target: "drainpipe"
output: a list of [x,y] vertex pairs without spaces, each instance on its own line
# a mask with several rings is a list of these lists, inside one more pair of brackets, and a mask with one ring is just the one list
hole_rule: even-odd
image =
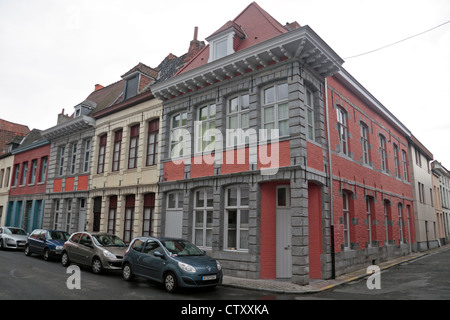
[[330,212],[330,239],[331,259],[332,267],[331,274],[331,278],[334,279],[336,278],[335,273],[335,254],[334,231],[334,212],[333,189],[333,179],[332,160],[330,138],[329,118],[328,105],[329,107],[328,95],[328,91],[327,78],[325,78],[325,107],[326,115],[328,148],[329,168],[329,186]]

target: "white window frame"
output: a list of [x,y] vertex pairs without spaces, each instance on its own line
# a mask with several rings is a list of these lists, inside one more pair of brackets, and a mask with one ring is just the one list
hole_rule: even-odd
[[[216,113],[217,107],[215,103],[203,105],[197,109],[197,120],[195,123],[195,153],[211,152],[215,150],[215,125]],[[202,110],[206,109],[206,118],[202,118]]]
[[[201,248],[210,249],[212,248],[212,240],[213,218],[213,205],[214,201],[213,190],[212,188],[206,188],[198,190],[194,193],[193,227],[192,241],[195,245]],[[203,198],[203,205],[199,205],[198,201],[201,194]],[[201,215],[202,219],[198,224],[197,219],[198,215]],[[200,233],[201,237],[201,241],[197,241],[197,237]],[[208,223],[208,218],[212,222]]]
[[[169,151],[169,155],[172,159],[176,158],[180,158],[184,156],[187,146],[187,142],[186,137],[182,137],[183,129],[187,129],[187,111],[183,111],[173,114],[170,118],[170,139],[169,143],[170,147]],[[179,121],[179,125],[175,126],[174,125],[175,118],[179,116],[180,117]],[[179,148],[178,152],[175,152],[175,148]],[[180,142],[180,137],[182,139]]]
[[[290,135],[289,122],[289,98],[288,100],[289,91],[287,82],[282,82],[266,87],[262,91],[262,129],[272,129],[279,130],[279,137],[286,137]],[[274,91],[273,101],[266,100],[266,92],[273,87]],[[266,116],[266,110],[273,108],[273,116],[271,121],[267,121]],[[287,93],[285,97],[280,97],[280,92],[279,88],[286,85]],[[280,123],[287,123],[287,133],[282,133],[280,129]],[[280,117],[280,111],[281,107],[287,108],[287,113],[284,117]],[[268,128],[269,124],[273,124],[274,127]],[[269,132],[267,132],[267,136],[269,136]]]
[[348,138],[347,117],[347,113],[346,110],[342,107],[338,106],[340,107],[337,107],[337,117],[338,135],[340,148],[340,152],[346,155],[350,154],[349,153]]
[[[183,205],[184,197],[183,191],[175,191],[171,192],[168,192],[167,194],[166,209],[169,210],[181,210],[183,209]],[[171,196],[174,196],[175,198],[175,207],[170,207],[170,201],[169,201]],[[180,204],[180,200],[181,202],[181,207]]]
[[85,140],[84,158],[83,168],[83,172],[89,172],[90,168],[90,157],[91,141],[92,140],[89,139]]
[[369,143],[369,127],[365,123],[361,122],[361,140],[363,156],[363,164],[369,165],[370,163]]
[[76,167],[77,153],[77,147],[78,143],[76,142],[75,141],[72,145],[71,165],[70,174],[75,174]]
[[312,91],[310,89],[306,88],[306,92],[305,96],[306,96],[305,102],[306,110],[307,135],[307,139],[314,141],[315,139],[315,126],[314,99],[314,95]]
[[402,227],[403,221],[403,207],[402,203],[398,203],[397,208],[398,206],[398,210],[399,228],[399,235],[400,239],[399,240],[399,244],[403,244],[404,243],[403,238],[404,240],[403,229],[403,225]]
[[380,134],[379,136],[380,148],[380,156],[381,160],[380,169],[382,171],[387,172],[388,169],[387,164],[387,141],[385,136]]
[[344,249],[349,250],[351,246],[350,237],[350,219],[349,198],[350,194],[344,191],[343,191],[342,195],[343,203],[343,227],[344,245]]
[[371,210],[372,198],[370,197],[366,197],[366,210],[367,222],[368,240],[368,246],[371,247],[372,245],[372,214]]
[[[247,135],[243,132],[248,129],[250,126],[249,121],[250,123],[250,100],[249,102],[250,97],[248,93],[231,97],[227,102],[227,123],[226,142],[226,146],[229,147],[240,146],[244,145],[248,142]],[[231,128],[231,119],[236,117],[236,124],[237,128]],[[236,103],[236,107],[234,110],[233,105],[234,100]],[[246,117],[247,119],[247,124],[243,125]],[[248,102],[243,102],[245,98]]]
[[[246,210],[248,215],[250,214],[249,209],[249,205],[242,204],[242,189],[247,188],[249,194],[250,192],[249,187],[244,185],[235,185],[229,187],[225,189],[225,203],[224,226],[224,249],[231,251],[237,251],[248,252],[249,223],[247,220],[247,226],[241,222],[242,215]],[[236,189],[236,200],[237,202],[235,206],[228,203],[229,199],[228,194],[232,189]],[[235,228],[230,229],[229,220],[230,212],[235,210],[236,214],[236,224]],[[236,237],[234,240],[236,245],[233,247],[230,246],[229,231],[234,229],[236,233]],[[242,232],[247,232],[247,247],[243,247],[246,245],[241,243],[241,236]],[[249,221],[249,215],[248,218]]]
[[65,150],[65,146],[61,146],[59,150],[59,166],[58,170],[59,176],[62,176],[64,173],[64,166]]

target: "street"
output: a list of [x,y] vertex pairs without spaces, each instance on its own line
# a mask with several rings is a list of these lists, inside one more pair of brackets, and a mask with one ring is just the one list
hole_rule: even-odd
[[100,275],[93,274],[89,268],[82,267],[80,272],[79,289],[75,288],[70,289],[71,283],[70,278],[72,273],[61,265],[60,261],[45,262],[40,256],[34,255],[30,257],[25,256],[23,251],[0,250],[0,300],[153,300],[185,300],[208,301],[227,300],[231,301],[242,300],[265,301],[274,300],[355,300],[450,300],[450,250],[443,251],[392,267],[382,272],[380,276],[380,289],[367,289],[367,277],[323,292],[312,294],[276,294],[267,292],[246,290],[222,286],[212,289],[183,290],[174,294],[167,293],[160,284],[137,277],[133,282],[124,281],[120,271],[114,272],[107,272]]

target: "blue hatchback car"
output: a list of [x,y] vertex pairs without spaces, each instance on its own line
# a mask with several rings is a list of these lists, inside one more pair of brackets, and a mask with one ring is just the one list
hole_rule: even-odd
[[188,241],[182,239],[166,238],[138,237],[132,240],[127,250],[123,260],[123,276],[125,280],[130,281],[136,276],[144,277],[164,284],[165,289],[169,292],[174,292],[179,287],[213,287],[222,283],[222,267],[218,261],[206,255],[204,251],[200,249]]
[[29,256],[33,253],[38,254],[43,256],[46,261],[50,259],[50,258],[61,257],[61,253],[63,248],[64,243],[70,238],[70,234],[64,231],[54,230],[50,230],[36,229],[27,237],[27,242],[25,246],[25,255]]

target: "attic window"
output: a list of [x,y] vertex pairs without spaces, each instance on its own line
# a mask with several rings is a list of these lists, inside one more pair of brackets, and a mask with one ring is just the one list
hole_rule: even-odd
[[225,34],[221,34],[221,36],[208,39],[210,42],[210,56],[208,62],[211,62],[222,58],[233,53],[234,53],[233,42],[234,37],[235,33],[231,31]]
[[135,76],[128,79],[127,79],[126,83],[125,94],[125,100],[126,100],[133,97],[137,95],[138,84],[138,80],[139,76],[137,75],[135,75]]
[[221,40],[216,42],[214,48],[214,60],[220,59],[221,58],[227,55],[227,38]]
[[81,115],[81,107],[77,107],[75,110],[75,118],[82,116]]

